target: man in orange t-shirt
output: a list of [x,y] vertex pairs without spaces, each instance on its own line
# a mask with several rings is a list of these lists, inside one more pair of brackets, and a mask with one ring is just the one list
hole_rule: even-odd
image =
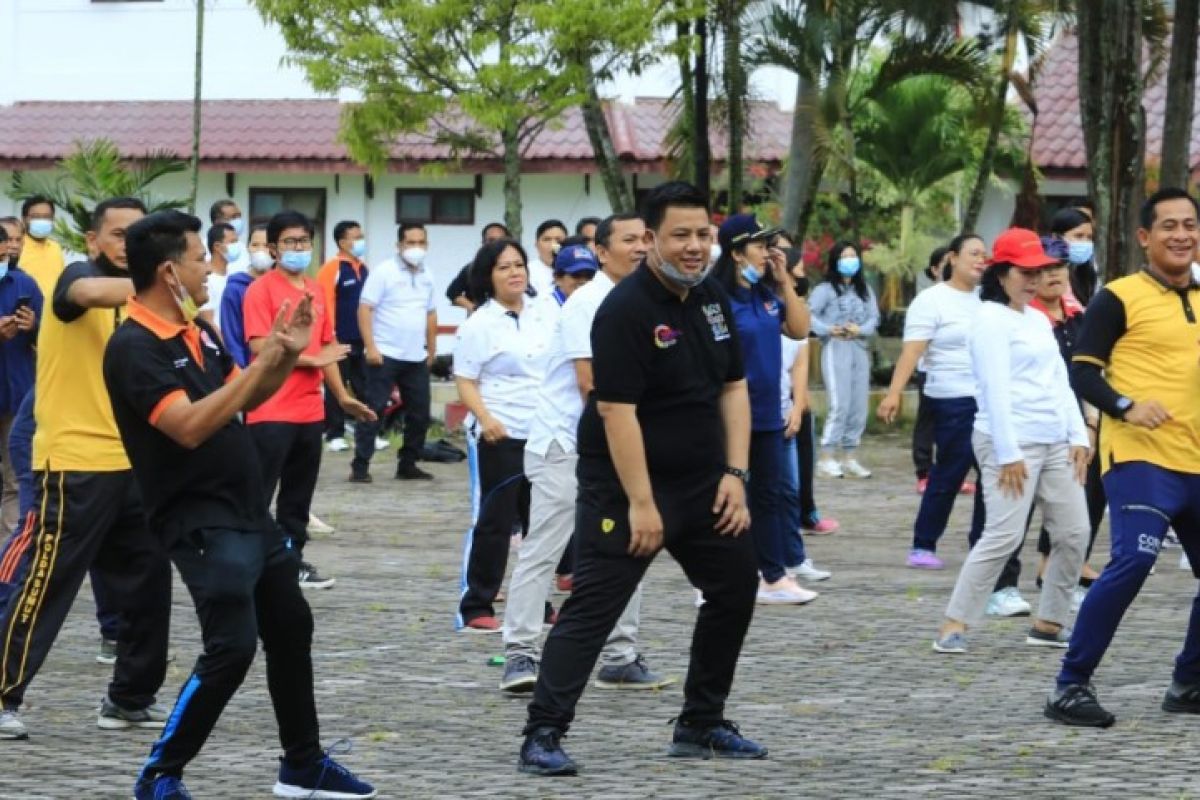
[[[366,401],[366,366],[363,340],[357,316],[360,295],[369,271],[362,259],[366,252],[367,244],[361,225],[357,221],[345,220],[337,223],[332,232],[339,251],[320,268],[316,280],[322,290],[337,342],[350,347],[347,357],[338,364],[343,384],[348,384],[355,397]],[[325,439],[330,452],[340,452],[350,449],[345,437],[345,415],[332,392],[325,394]]]
[[268,503],[278,487],[276,521],[293,543],[301,558],[300,583],[306,588],[328,588],[336,581],[321,576],[303,557],[312,499],[319,473],[325,412],[321,391],[323,381],[344,412],[364,421],[376,418],[372,410],[348,394],[337,367],[350,348],[336,342],[324,294],[316,282],[304,274],[311,264],[314,230],[313,223],[300,212],[284,211],[272,216],[267,229],[268,246],[277,265],[248,288],[243,307],[245,335],[252,353],[258,353],[285,301],[294,308],[305,296],[311,296],[314,321],[312,339],[289,377],[272,398],[247,414],[247,424],[263,466]]

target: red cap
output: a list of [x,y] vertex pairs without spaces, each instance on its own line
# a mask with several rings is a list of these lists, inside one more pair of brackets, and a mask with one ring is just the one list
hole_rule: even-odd
[[1060,265],[1060,261],[1047,255],[1037,234],[1031,230],[1020,228],[1010,228],[999,235],[993,243],[993,252],[988,264],[1009,264],[1020,269],[1033,270]]

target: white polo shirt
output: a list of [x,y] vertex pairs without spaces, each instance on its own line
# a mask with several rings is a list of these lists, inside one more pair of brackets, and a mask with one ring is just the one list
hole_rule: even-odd
[[396,256],[371,267],[361,292],[360,302],[374,309],[372,330],[376,348],[386,357],[403,362],[419,362],[427,359],[427,315],[436,308],[433,281],[427,269],[414,270]]
[[[504,425],[511,439],[528,439],[531,421],[535,412],[540,388],[543,382],[552,326],[548,325],[540,305],[527,300],[522,311],[518,316],[493,300],[486,301],[458,328],[454,359],[454,375],[478,382],[482,400],[489,412]],[[469,428],[476,423],[473,418],[467,421]]]
[[536,299],[540,301],[549,299],[555,287],[553,267],[545,265],[536,255],[528,265],[529,285],[533,287],[537,293]]
[[781,356],[781,404],[782,416],[786,418],[794,405],[793,398],[792,370],[802,349],[807,347],[809,343],[807,338],[798,340],[782,335]]
[[553,331],[545,378],[539,393],[536,410],[525,450],[544,457],[551,444],[557,442],[565,453],[570,454],[576,451],[577,426],[584,407],[576,376],[575,360],[592,358],[590,334],[594,318],[601,303],[616,284],[604,272],[598,271],[593,279],[570,295],[560,310]]

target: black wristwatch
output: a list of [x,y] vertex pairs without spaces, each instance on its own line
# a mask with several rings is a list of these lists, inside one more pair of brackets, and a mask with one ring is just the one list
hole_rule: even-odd
[[1136,402],[1132,399],[1123,395],[1117,400],[1116,404],[1119,414],[1118,418],[1123,421],[1129,411]]
[[729,466],[723,466],[723,473],[726,475],[730,475],[738,478],[744,482],[747,482],[749,478],[749,471]]

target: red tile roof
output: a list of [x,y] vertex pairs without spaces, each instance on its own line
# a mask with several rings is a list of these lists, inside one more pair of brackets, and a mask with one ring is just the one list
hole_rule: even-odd
[[[64,157],[78,140],[104,137],[113,140],[124,155],[138,157],[159,149],[187,158],[191,148],[192,109],[190,101],[104,101],[100,102],[22,102],[0,108],[0,166],[10,168],[40,164]],[[335,100],[211,100],[203,103],[201,159],[208,169],[266,168],[276,170],[353,169],[344,146],[337,140],[342,105]],[[632,169],[660,166],[667,156],[662,142],[675,112],[668,100],[640,99],[633,104],[609,103],[606,108],[617,154]],[[578,109],[572,109],[542,131],[526,153],[526,167],[535,171],[568,168],[568,162],[591,161],[592,150]],[[747,160],[779,165],[787,153],[792,115],[770,104],[754,104],[751,119],[752,133],[747,144]],[[421,134],[400,135],[393,149],[393,170],[417,169],[423,163],[448,159],[451,150]],[[497,171],[500,166],[493,157],[467,160],[475,171]],[[715,160],[720,161],[726,138],[716,129],[711,136]],[[461,127],[452,117],[446,124]]]
[[[1061,37],[1045,55],[1045,60],[1036,75],[1034,94],[1039,113],[1034,129],[1033,156],[1038,167],[1054,176],[1083,176],[1088,162],[1080,113],[1078,83],[1078,39],[1069,31]],[[1166,68],[1155,83],[1145,86],[1144,101],[1147,123],[1147,158],[1156,159],[1161,155],[1166,96]],[[1191,147],[1191,163],[1193,170],[1200,166],[1200,125],[1193,125]]]

